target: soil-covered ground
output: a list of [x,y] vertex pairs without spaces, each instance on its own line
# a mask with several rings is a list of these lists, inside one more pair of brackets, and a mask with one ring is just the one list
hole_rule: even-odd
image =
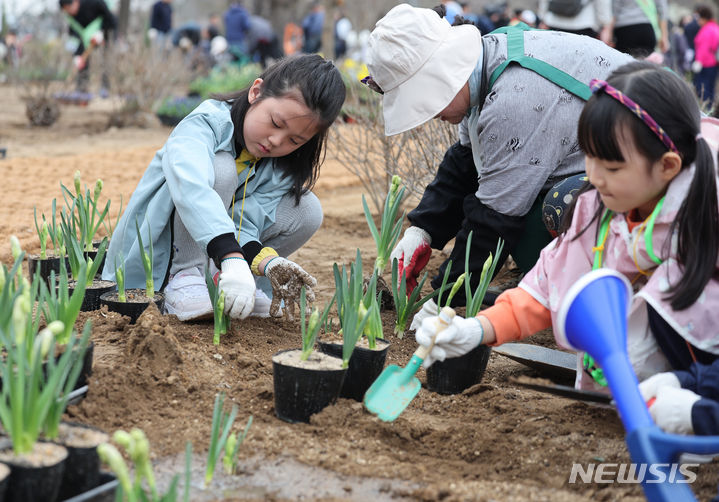
[[[214,396],[222,390],[239,407],[238,422],[243,425],[252,414],[254,421],[242,450],[240,474],[232,478],[220,475],[210,490],[195,489],[192,500],[389,500],[643,500],[639,485],[567,483],[573,463],[629,463],[620,422],[613,407],[576,401],[524,389],[513,382],[516,378],[536,378],[542,376],[493,352],[482,382],[459,395],[443,396],[423,389],[396,422],[382,423],[355,401],[341,399],[312,418],[310,424],[289,424],[275,418],[271,356],[280,350],[301,346],[298,322],[253,318],[233,323],[231,333],[223,337],[218,348],[212,345],[212,322],[182,323],[151,308],[133,325],[113,312],[99,311],[82,314],[79,323],[92,319],[95,348],[94,371],[85,400],[67,410],[70,418],[97,426],[108,432],[139,427],[147,433],[159,471],[166,473],[182,471],[185,442],[191,441],[196,453],[192,486],[199,484],[204,466],[201,457],[207,449]],[[94,100],[87,108],[65,107],[59,122],[47,129],[29,128],[15,88],[0,87],[0,147],[9,150],[0,165],[5,190],[0,208],[0,261],[10,263],[9,235],[17,235],[27,252],[39,251],[32,210],[48,213],[54,197],[62,204],[60,181],[71,186],[73,173],[79,168],[86,183],[102,178],[115,215],[121,195],[125,204],[155,151],[160,148],[171,130],[158,125],[145,129],[106,129],[110,103]],[[292,258],[318,279],[318,302],[327,301],[333,294],[332,263],[348,264],[359,247],[368,262],[374,259],[373,242],[363,217],[359,182],[331,158],[324,166],[316,191],[323,204],[325,219],[320,231]],[[391,335],[394,312],[384,312],[383,319],[390,346],[387,362],[404,366],[417,346],[411,334],[400,340]],[[702,501],[716,494],[719,470],[716,462],[701,466],[692,488]],[[531,343],[555,347],[551,332],[530,338]],[[436,271],[443,254],[436,251],[428,267]]]

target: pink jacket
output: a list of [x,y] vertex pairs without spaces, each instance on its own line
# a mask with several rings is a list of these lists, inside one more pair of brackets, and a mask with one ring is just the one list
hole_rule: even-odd
[[701,63],[703,67],[712,67],[717,65],[716,53],[719,48],[719,25],[713,20],[709,20],[701,27],[696,36],[694,41],[695,49],[695,60]]
[[[680,173],[669,186],[662,209],[655,222],[652,240],[654,251],[663,262],[659,267],[647,255],[643,233],[638,226],[630,233],[624,214],[616,214],[610,223],[603,258],[603,266],[617,270],[634,283],[635,293],[629,313],[627,345],[630,360],[640,381],[658,372],[671,370],[649,329],[646,305],[650,304],[679,334],[696,347],[719,355],[719,280],[713,279],[706,286],[704,292],[693,306],[681,311],[674,311],[664,297],[666,290],[681,276],[681,269],[673,256],[676,252],[676,238],[668,251],[664,243],[670,238],[669,231],[693,177],[694,171],[693,166]],[[536,265],[523,279],[519,286],[550,310],[555,326],[562,298],[578,278],[592,269],[594,255],[592,249],[596,244],[597,224],[596,220],[578,239],[572,240],[591,220],[598,206],[597,191],[589,191],[578,199],[571,227],[560,241],[556,239],[543,249]],[[599,390],[580,368],[583,354],[579,354],[576,387]],[[639,274],[633,256],[635,248],[638,266],[654,273],[648,278]]]

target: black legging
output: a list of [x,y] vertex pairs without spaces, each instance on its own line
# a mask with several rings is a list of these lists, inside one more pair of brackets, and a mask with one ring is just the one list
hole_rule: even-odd
[[620,51],[639,58],[647,56],[653,52],[656,46],[657,42],[654,30],[650,23],[638,24],[614,28],[615,48]]

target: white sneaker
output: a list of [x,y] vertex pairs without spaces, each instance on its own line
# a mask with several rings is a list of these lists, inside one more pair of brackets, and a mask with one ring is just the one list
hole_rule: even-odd
[[213,317],[213,307],[204,276],[197,267],[183,270],[171,277],[164,291],[165,297],[165,313],[176,315],[182,321],[208,319]]
[[249,315],[253,317],[258,317],[265,318],[270,317],[270,307],[273,300],[261,289],[256,287],[255,296],[255,301],[253,310]]

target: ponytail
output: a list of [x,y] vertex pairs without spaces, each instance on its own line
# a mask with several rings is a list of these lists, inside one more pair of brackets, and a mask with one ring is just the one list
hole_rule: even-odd
[[698,136],[696,143],[695,173],[687,194],[671,227],[670,236],[676,230],[678,234],[678,242],[677,259],[683,267],[683,274],[680,280],[669,289],[668,299],[674,311],[688,308],[698,299],[708,282],[716,273],[716,266],[719,243],[719,223],[716,182],[715,160],[707,142]]

